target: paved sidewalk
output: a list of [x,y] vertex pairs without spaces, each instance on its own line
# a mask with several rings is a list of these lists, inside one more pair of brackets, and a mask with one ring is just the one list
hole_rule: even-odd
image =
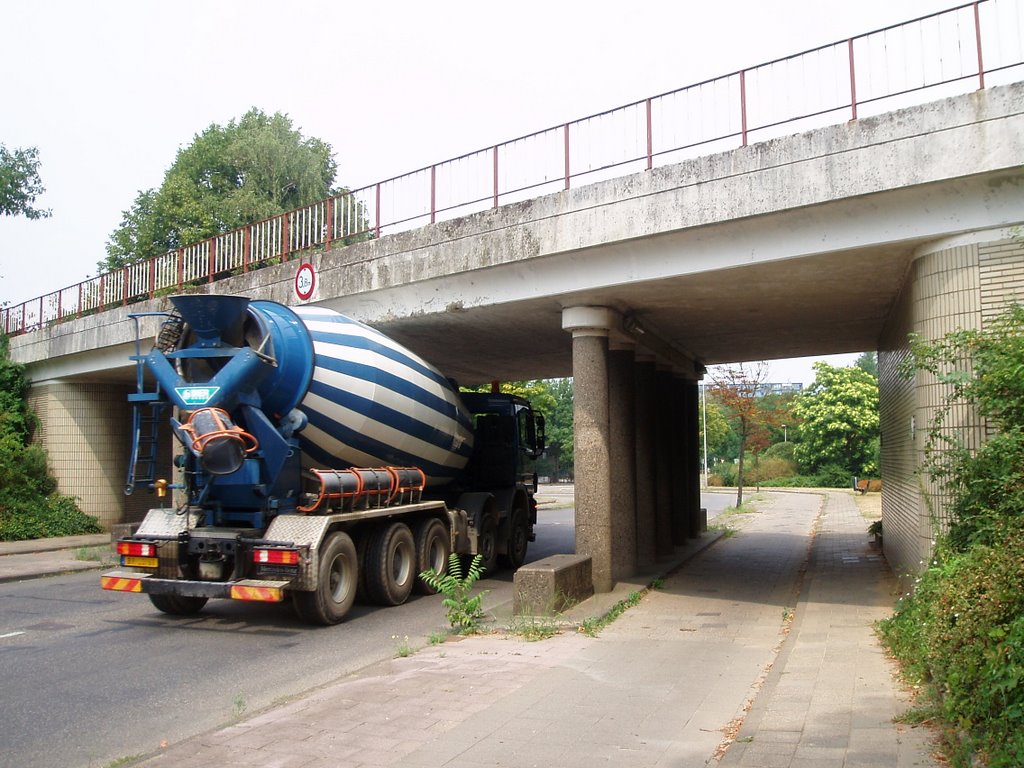
[[[896,727],[891,719],[904,705],[870,624],[889,611],[894,583],[883,561],[867,547],[866,525],[849,494],[831,493],[820,520],[821,495],[773,492],[755,514],[733,516],[725,522],[741,531],[701,552],[594,639],[573,631],[533,644],[516,637],[492,635],[446,643],[376,665],[246,721],[176,744],[143,762],[146,767],[273,766],[283,768],[398,766],[405,768],[478,768],[482,766],[594,766],[687,768],[722,761],[722,765],[771,767],[929,766],[927,734]],[[594,608],[584,603],[576,612],[584,616]],[[815,523],[820,522],[822,532],[812,540]]]
[[893,719],[907,707],[907,700],[890,679],[895,670],[876,639],[873,624],[891,613],[897,583],[883,557],[864,536],[866,524],[851,495],[834,493],[827,496],[791,632],[764,686],[721,766],[748,768],[848,768],[932,766],[930,736],[927,729],[893,725]]
[[[38,578],[61,573],[110,567],[113,561],[113,555],[107,556],[103,548],[109,549],[111,545],[110,533],[102,533],[35,540],[10,542],[0,542],[0,583]],[[79,559],[80,551],[103,559]]]

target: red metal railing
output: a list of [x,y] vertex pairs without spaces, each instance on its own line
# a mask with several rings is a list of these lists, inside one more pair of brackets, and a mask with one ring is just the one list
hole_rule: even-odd
[[1,310],[0,330],[14,336],[53,323],[150,298],[155,295],[293,258],[295,254],[401,231],[593,181],[664,165],[691,157],[912,104],[1018,79],[1024,71],[1024,15],[1017,0],[981,0],[718,77],[511,140],[333,197],[88,280]]

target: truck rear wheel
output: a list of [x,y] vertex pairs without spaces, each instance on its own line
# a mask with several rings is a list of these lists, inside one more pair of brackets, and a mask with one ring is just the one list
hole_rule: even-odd
[[326,539],[320,550],[317,588],[311,592],[293,592],[293,602],[297,613],[303,621],[325,625],[337,624],[343,619],[355,601],[358,578],[358,558],[355,545],[346,532],[335,532]]
[[416,532],[416,564],[417,576],[414,589],[421,594],[435,594],[437,590],[429,586],[418,574],[431,569],[438,575],[442,575],[448,570],[448,561],[451,549],[451,539],[447,528],[439,519],[433,518],[420,524]]
[[416,568],[417,559],[414,539],[411,531],[405,523],[394,522],[379,527],[372,533],[367,544],[366,561],[366,585],[368,594],[372,601],[381,605],[400,605],[408,599],[417,577]]
[[194,597],[166,594],[149,594],[148,596],[152,604],[159,610],[164,613],[183,616],[196,614],[204,607],[208,599],[204,597]]

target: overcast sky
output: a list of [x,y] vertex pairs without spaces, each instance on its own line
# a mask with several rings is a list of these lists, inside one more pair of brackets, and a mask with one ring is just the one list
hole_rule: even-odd
[[[176,153],[212,123],[225,123],[251,108],[288,113],[298,130],[332,144],[339,169],[337,183],[356,188],[499,142],[725,73],[957,5],[956,0],[812,0],[613,2],[602,0],[490,2],[328,2],[245,0],[5,0],[0,8],[6,33],[0,52],[0,142],[9,148],[38,146],[45,193],[37,204],[54,212],[48,220],[0,217],[0,302],[17,303],[93,276],[107,240],[140,190],[159,186]],[[773,369],[773,380],[811,382],[809,363]]]

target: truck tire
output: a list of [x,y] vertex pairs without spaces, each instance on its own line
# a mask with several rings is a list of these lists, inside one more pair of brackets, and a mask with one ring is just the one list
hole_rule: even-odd
[[329,535],[320,549],[317,588],[310,592],[293,592],[293,601],[297,615],[306,622],[332,626],[343,620],[355,601],[358,578],[358,558],[355,545],[347,533],[338,531]]
[[391,606],[402,604],[408,599],[417,577],[415,542],[411,531],[405,523],[395,522],[378,527],[372,534],[367,544],[366,561],[366,584],[368,595],[375,604]]
[[498,569],[498,527],[495,519],[491,514],[483,517],[477,543],[477,552],[480,556],[480,565],[484,572],[484,577],[488,578],[495,575]]
[[415,536],[416,548],[416,568],[417,576],[414,588],[418,593],[427,595],[434,594],[438,591],[430,586],[417,575],[429,569],[442,576],[447,570],[449,557],[451,550],[451,538],[447,528],[439,519],[433,518],[421,523],[417,528]]
[[160,611],[167,614],[184,616],[196,614],[204,607],[208,599],[204,597],[195,597],[166,594],[149,594],[148,596],[152,604]]
[[506,544],[506,554],[502,555],[500,559],[501,564],[514,570],[519,568],[525,562],[529,540],[529,534],[526,511],[520,507],[513,510],[509,524],[508,537]]

